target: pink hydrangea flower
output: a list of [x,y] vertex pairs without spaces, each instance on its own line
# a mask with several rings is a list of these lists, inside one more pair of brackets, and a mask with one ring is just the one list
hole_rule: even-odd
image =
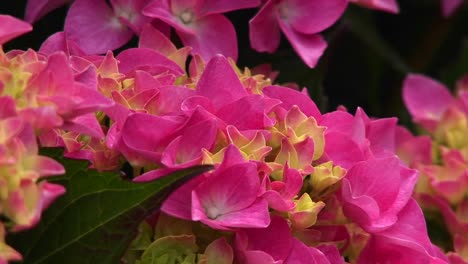
[[89,54],[98,54],[107,52],[109,50],[117,49],[129,41],[134,33],[139,34],[144,24],[150,20],[141,14],[141,11],[150,0],[113,0],[110,7],[104,0],[76,0],[70,7],[65,22],[64,30],[68,37],[79,45],[82,50]]
[[204,1],[198,0],[194,1],[184,0],[167,0],[161,1],[157,0],[152,2],[144,9],[143,13],[147,16],[161,19],[175,29],[185,46],[191,46],[194,54],[200,54],[203,59],[207,61],[216,54],[222,54],[237,61],[237,41],[235,29],[231,23],[222,13],[235,10],[254,7],[260,4],[260,0],[220,1]]
[[273,52],[278,48],[280,41],[280,31],[283,32],[296,52],[308,67],[314,67],[323,53],[327,45],[324,39],[319,33],[332,25],[343,13],[347,5],[347,0],[269,0],[264,4],[259,12],[249,23],[249,35],[252,48],[261,52]]

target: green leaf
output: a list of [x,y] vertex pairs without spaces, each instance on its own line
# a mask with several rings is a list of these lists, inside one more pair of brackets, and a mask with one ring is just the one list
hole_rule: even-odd
[[[88,163],[81,161],[62,159],[58,159],[66,167],[67,175],[49,180],[52,182],[60,184],[67,188],[67,193],[56,201],[50,208],[45,211],[39,224],[34,229],[24,232],[9,236],[8,241],[12,246],[23,254],[24,263],[75,264],[97,263],[102,264],[118,263],[132,240],[136,237],[138,226],[147,216],[159,208],[162,202],[169,194],[173,190],[194,176],[210,170],[213,166],[197,166],[180,171],[149,183],[134,183],[124,179],[117,173],[100,173],[96,171],[87,169]],[[57,155],[56,151],[52,151],[53,156]]]

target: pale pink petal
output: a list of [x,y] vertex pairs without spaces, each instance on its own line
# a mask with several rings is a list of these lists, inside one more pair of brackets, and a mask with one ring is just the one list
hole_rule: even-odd
[[202,58],[207,61],[216,55],[221,54],[232,59],[237,60],[238,52],[236,32],[233,25],[225,16],[217,14],[205,16],[193,22],[192,28],[194,29],[194,33],[188,33],[180,31],[177,32],[185,46],[189,46],[193,48],[192,53],[201,55]]
[[427,120],[436,122],[439,121],[442,116],[447,109],[454,101],[454,99],[447,88],[442,84],[432,79],[422,75],[416,74],[411,74],[406,77],[403,86],[403,99],[405,104],[416,123],[417,122]]
[[126,26],[122,24],[104,0],[76,0],[71,6],[68,12],[65,22],[64,30],[70,39],[76,41],[83,51],[89,54],[100,54],[105,53],[109,50],[117,49],[129,41],[134,33]]
[[25,12],[25,20],[30,23],[34,23],[35,22],[50,12],[68,3],[70,1],[68,0],[28,0]]
[[28,32],[32,30],[32,26],[29,24],[21,20],[9,15],[4,15],[0,14],[0,45],[1,45],[7,42],[16,37]]
[[280,29],[278,23],[276,19],[275,10],[275,0],[269,0],[256,15],[256,16],[249,21],[249,36],[251,47],[256,50],[260,52],[266,52],[273,53],[279,46],[281,37],[280,33]]
[[306,34],[315,34],[324,30],[332,25],[340,18],[347,6],[348,1],[346,0],[285,0],[278,5],[281,18],[285,23],[289,24],[298,32]]
[[445,17],[449,17],[450,16],[454,13],[456,9],[462,5],[464,1],[462,0],[441,0],[442,10],[442,12]]
[[321,35],[317,34],[304,34],[297,31],[290,25],[286,23],[279,19],[279,24],[283,32],[286,36],[293,48],[298,54],[307,66],[311,68],[315,67],[326,48],[327,44]]
[[207,263],[210,264],[232,264],[234,258],[233,251],[232,247],[227,242],[225,237],[220,237],[222,238],[217,239],[209,244],[206,249],[205,252],[206,257],[207,255]]
[[50,158],[43,156],[39,156],[38,155],[36,163],[37,162],[36,168],[33,168],[38,172],[40,176],[44,176],[61,175],[65,173],[65,170],[63,166],[58,162]]

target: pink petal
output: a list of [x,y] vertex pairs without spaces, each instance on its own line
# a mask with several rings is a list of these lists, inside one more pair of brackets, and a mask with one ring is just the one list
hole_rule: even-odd
[[136,34],[140,33],[144,25],[151,21],[150,19],[142,14],[142,9],[147,5],[150,0],[111,0],[111,4],[115,14],[119,17],[123,23],[132,29]]
[[463,0],[441,0],[442,8],[442,12],[445,17],[448,17],[452,15],[458,7],[459,7],[463,4]]
[[197,196],[192,198],[193,205],[192,216],[192,220],[199,220],[203,223],[215,229],[222,230],[229,230],[229,228],[262,228],[267,227],[270,223],[270,215],[268,211],[268,204],[263,198],[259,198],[252,204],[248,207],[244,209],[236,211],[226,213],[220,216],[215,219],[211,219],[205,216],[204,213],[201,217],[200,212],[197,208],[200,208]]
[[222,55],[218,55],[209,61],[196,87],[196,92],[197,94],[211,99],[212,104],[218,109],[225,105],[233,102],[249,94],[242,85],[234,70],[226,58]]
[[422,75],[412,74],[406,77],[403,86],[403,99],[408,110],[416,122],[425,120],[434,121],[438,121],[447,109],[454,101],[454,99],[448,90],[443,84]]
[[63,166],[58,162],[50,158],[42,156],[38,156],[37,159],[37,167],[35,168],[38,172],[40,176],[42,176],[61,175],[65,173],[65,170]]
[[95,113],[90,113],[88,114],[81,115],[73,119],[66,121],[61,128],[70,131],[76,132],[81,134],[88,135],[95,138],[102,139],[105,137],[100,124],[96,118]]
[[319,250],[315,248],[307,246],[299,240],[294,238],[293,243],[292,249],[288,257],[283,264],[309,263],[312,264],[330,264],[330,263],[326,256]]
[[325,134],[325,148],[324,152],[326,156],[336,164],[346,169],[350,168],[356,163],[365,159],[365,155],[357,143],[350,138],[346,135],[342,133],[336,132],[331,132]]
[[[292,248],[294,239],[291,234],[288,224],[284,218],[277,216],[271,216],[271,222],[267,228],[256,228],[246,229],[239,231],[247,235],[248,242],[247,246],[246,251],[262,251],[270,255],[273,259],[278,261],[285,260],[290,253]],[[238,239],[237,235],[241,235],[236,233],[236,240]]]
[[204,182],[199,186],[195,190],[197,196],[200,200],[209,217],[213,217],[227,213],[237,211],[248,207],[256,201],[260,185],[255,164],[244,162],[246,163],[237,164],[225,169],[218,169]]
[[150,24],[144,26],[139,39],[139,47],[148,48],[152,49],[161,53],[167,56],[177,51],[177,49],[167,36],[166,36]]
[[196,162],[197,163],[201,161],[202,153],[202,149],[206,149],[210,150],[215,140],[217,129],[216,121],[215,119],[201,121],[194,125],[187,127],[182,135],[170,143],[162,155],[161,162],[168,167],[175,166],[179,166],[183,164]]
[[311,68],[315,67],[315,66],[327,47],[327,44],[321,35],[315,34],[307,34],[301,33],[292,28],[292,26],[286,23],[279,19],[279,24],[283,32],[286,36],[293,48],[298,54],[307,66]]
[[192,220],[192,191],[201,183],[205,180],[205,176],[201,175],[194,178],[189,181],[170,194],[170,196],[166,199],[161,208],[162,212],[175,217],[187,220]]
[[76,0],[71,6],[68,12],[65,22],[64,30],[69,38],[73,40],[88,54],[100,54],[105,53],[109,50],[113,50],[119,48],[130,40],[133,34],[127,27],[120,22],[111,9],[104,0]]
[[381,10],[387,12],[396,14],[399,13],[399,8],[398,4],[396,0],[349,0],[349,1],[368,8],[377,10]]
[[252,8],[257,6],[261,4],[261,0],[238,0],[234,1],[230,0],[204,0],[202,5],[199,11],[201,17],[205,15],[218,13],[219,14],[241,9]]
[[153,50],[146,48],[131,48],[125,50],[119,54],[116,58],[119,62],[119,69],[121,73],[128,74],[133,71],[137,70],[141,68],[146,68],[153,69],[156,71],[154,74],[166,72],[168,71],[173,74],[178,76],[184,74],[184,71],[174,62],[169,59],[163,55]]
[[[138,113],[130,116],[126,119],[121,132],[121,141],[118,148],[122,147],[126,150],[122,153],[126,156],[131,156],[135,155],[139,157],[158,162],[163,150],[177,135],[177,133],[184,121],[179,118],[173,117],[161,117]],[[145,126],[141,126],[141,124],[145,124]]]
[[278,99],[283,103],[278,106],[282,107],[288,111],[296,104],[299,108],[305,115],[314,117],[315,119],[319,121],[322,115],[317,107],[310,97],[300,92],[287,87],[277,86],[267,86],[262,90],[265,95],[271,98]]
[[249,21],[249,37],[252,48],[260,52],[266,52],[273,53],[278,47],[280,43],[280,38],[281,38],[279,25],[276,19],[275,10],[274,0],[269,0],[261,9],[256,15],[256,16]]
[[34,23],[35,22],[50,12],[68,3],[70,1],[68,0],[28,0],[25,12],[25,20],[30,23]]
[[259,95],[248,95],[230,104],[227,104],[215,114],[227,123],[227,124],[235,126],[239,130],[259,129],[263,129],[266,127],[271,127],[274,123],[269,119],[267,115],[275,105],[282,103],[280,101],[263,97]]
[[0,13],[0,45],[1,45],[16,37],[28,32],[32,30],[32,26],[29,24],[12,16],[8,15],[1,15]]
[[66,53],[64,54],[71,55],[84,56],[85,54],[78,45],[77,43],[67,38],[65,32],[57,32],[46,39],[42,44],[39,50],[40,53],[44,54],[49,55],[58,51],[62,51]]
[[192,28],[194,29],[194,33],[188,33],[181,31],[177,32],[185,46],[189,46],[192,47],[192,53],[201,55],[202,58],[207,61],[216,55],[221,54],[232,59],[237,60],[238,52],[236,33],[233,25],[225,16],[217,14],[205,16],[193,22]]
[[170,0],[165,0],[161,1],[154,1],[147,5],[144,9],[143,14],[149,17],[157,18],[161,20],[171,26],[175,28],[178,33],[183,32],[189,34],[194,34],[194,29],[190,26],[186,25],[182,20],[181,15],[184,12],[188,12],[192,15],[190,23],[195,19],[195,5],[198,3],[195,1],[178,1],[183,3],[173,3],[177,1],[174,0],[170,2]]
[[16,103],[14,99],[10,96],[0,96],[0,119],[16,116]]
[[285,0],[279,4],[279,7],[282,19],[286,24],[290,24],[295,31],[305,34],[315,34],[324,30],[332,25],[340,18],[347,6],[348,0],[316,0],[312,1],[308,0]]

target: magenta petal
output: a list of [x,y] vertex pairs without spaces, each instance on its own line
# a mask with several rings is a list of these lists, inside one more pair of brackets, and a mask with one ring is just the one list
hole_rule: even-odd
[[421,209],[417,203],[412,198],[398,216],[398,222],[390,228],[372,236],[366,246],[361,253],[358,262],[366,264],[383,262],[398,263],[403,259],[409,263],[444,263],[446,257],[439,253],[440,250],[432,245],[427,234],[425,222]]
[[169,55],[177,50],[177,49],[167,36],[165,35],[150,24],[146,24],[143,28],[139,40],[139,47],[148,48],[155,50],[165,55]]
[[77,42],[80,47],[87,53],[92,54],[100,54],[105,53],[109,50],[117,49],[126,43],[131,39],[133,32],[120,22],[111,9],[104,0],[76,0],[71,6],[66,17],[64,30],[69,38]]
[[12,16],[8,15],[1,15],[0,13],[0,45],[1,45],[16,37],[28,32],[32,30],[32,26],[29,24]]
[[183,32],[189,34],[194,34],[194,30],[192,27],[185,25],[182,20],[177,16],[184,11],[183,9],[194,12],[194,1],[189,1],[188,6],[187,6],[181,10],[177,10],[179,7],[174,6],[174,3],[169,4],[169,0],[165,0],[163,1],[154,1],[147,5],[143,10],[143,14],[149,17],[157,18],[161,20],[169,25],[173,27],[179,32]]
[[110,0],[111,4],[115,14],[119,17],[123,23],[132,29],[136,34],[140,33],[144,25],[150,22],[150,18],[146,17],[142,13],[143,8],[148,4],[149,0]]
[[81,115],[73,119],[66,121],[61,128],[70,131],[76,132],[81,134],[88,135],[95,138],[102,139],[104,138],[104,134],[100,125],[96,118],[95,113],[91,113],[87,114]]
[[[163,150],[177,135],[178,130],[182,125],[183,119],[172,117],[161,117],[138,113],[130,116],[126,119],[121,132],[121,142],[119,142],[126,151],[122,154],[132,156],[134,155],[158,162],[161,156]],[[144,128],[141,124],[145,124]]]
[[446,109],[453,103],[454,99],[446,87],[442,84],[430,78],[416,74],[410,74],[405,80],[403,86],[403,97],[405,104],[413,118],[414,118],[416,122],[423,120],[430,120],[439,121]]
[[175,75],[181,75],[185,72],[174,62],[163,55],[153,50],[146,48],[130,48],[120,53],[116,58],[119,62],[119,69],[122,73],[127,74],[131,72],[140,68],[148,67],[151,69],[155,69],[161,73],[168,71]]
[[267,115],[275,105],[282,103],[280,101],[263,97],[259,95],[248,95],[230,104],[227,104],[218,110],[219,111],[215,114],[227,123],[227,124],[235,126],[238,130],[261,129],[272,126],[273,122],[268,122],[269,120]]
[[348,0],[316,0],[312,1],[308,0],[286,0],[280,4],[281,13],[282,11],[285,17],[284,22],[290,24],[297,31],[304,34],[315,34],[320,32],[331,26],[333,24],[340,18],[347,6]]
[[38,52],[48,55],[55,53],[53,52],[62,51],[66,53],[64,54],[71,55],[83,56],[86,54],[81,49],[75,41],[69,40],[64,32],[57,32],[46,39],[42,44]]
[[186,128],[183,134],[178,138],[171,142],[162,155],[161,162],[168,167],[179,166],[188,163],[199,162],[202,157],[202,149],[211,149],[215,139],[217,129],[216,120],[213,119],[209,120],[205,120]]
[[321,35],[317,34],[304,34],[299,32],[292,28],[292,26],[286,23],[279,19],[279,24],[283,32],[286,36],[293,48],[298,54],[307,66],[311,68],[315,67],[315,66],[327,47],[327,44]]
[[262,90],[265,95],[271,98],[278,99],[283,103],[278,106],[285,108],[287,111],[291,109],[292,106],[297,105],[300,109],[305,115],[314,117],[318,122],[321,118],[321,114],[318,108],[312,100],[312,99],[305,94],[287,87],[277,86],[267,86]]
[[238,0],[234,1],[230,0],[204,0],[202,5],[199,9],[199,15],[202,16],[210,14],[231,12],[230,11],[256,7],[261,4],[261,0]]
[[[293,245],[293,238],[290,232],[288,224],[284,218],[277,216],[272,216],[270,225],[266,228],[254,228],[242,230],[247,235],[248,241],[248,245],[246,249],[249,251],[262,251],[270,255],[277,261],[285,260],[289,255]],[[236,237],[237,240],[237,234]]]
[[464,1],[462,0],[441,0],[442,8],[442,12],[445,17],[448,17],[452,15],[456,9],[462,5]]
[[219,169],[212,174],[204,183],[197,187],[195,191],[206,211],[206,213],[209,217],[213,217],[227,213],[240,210],[250,206],[257,198],[257,194],[259,190],[260,185],[255,164],[246,162],[246,163],[237,164],[225,169]]
[[324,254],[319,250],[315,248],[309,247],[307,246],[299,240],[294,238],[292,245],[292,249],[288,257],[283,264],[309,263],[312,264],[330,264],[330,262]]
[[192,179],[170,194],[170,196],[166,199],[161,208],[162,211],[167,214],[175,217],[188,220],[192,220],[192,202],[191,204],[192,196],[192,191],[201,183],[206,179],[201,175]]
[[186,33],[178,30],[178,33],[184,45],[192,47],[192,54],[199,54],[204,60],[208,61],[217,54],[221,54],[232,59],[237,60],[238,52],[236,32],[231,22],[225,16],[218,14],[212,14],[214,15],[209,15],[193,22],[194,33]]
[[50,12],[68,3],[70,1],[68,0],[28,0],[25,12],[25,20],[30,23],[33,23]]
[[275,10],[274,0],[269,0],[261,9],[256,15],[256,16],[249,21],[249,37],[252,48],[260,52],[268,52],[273,53],[278,47],[280,43],[280,38],[281,38],[279,25],[276,19]]
[[212,103],[215,107],[217,109],[225,105],[235,101],[249,94],[242,85],[234,70],[226,58],[220,55],[218,55],[211,59],[208,63],[196,87],[196,94],[206,97],[211,99]]

